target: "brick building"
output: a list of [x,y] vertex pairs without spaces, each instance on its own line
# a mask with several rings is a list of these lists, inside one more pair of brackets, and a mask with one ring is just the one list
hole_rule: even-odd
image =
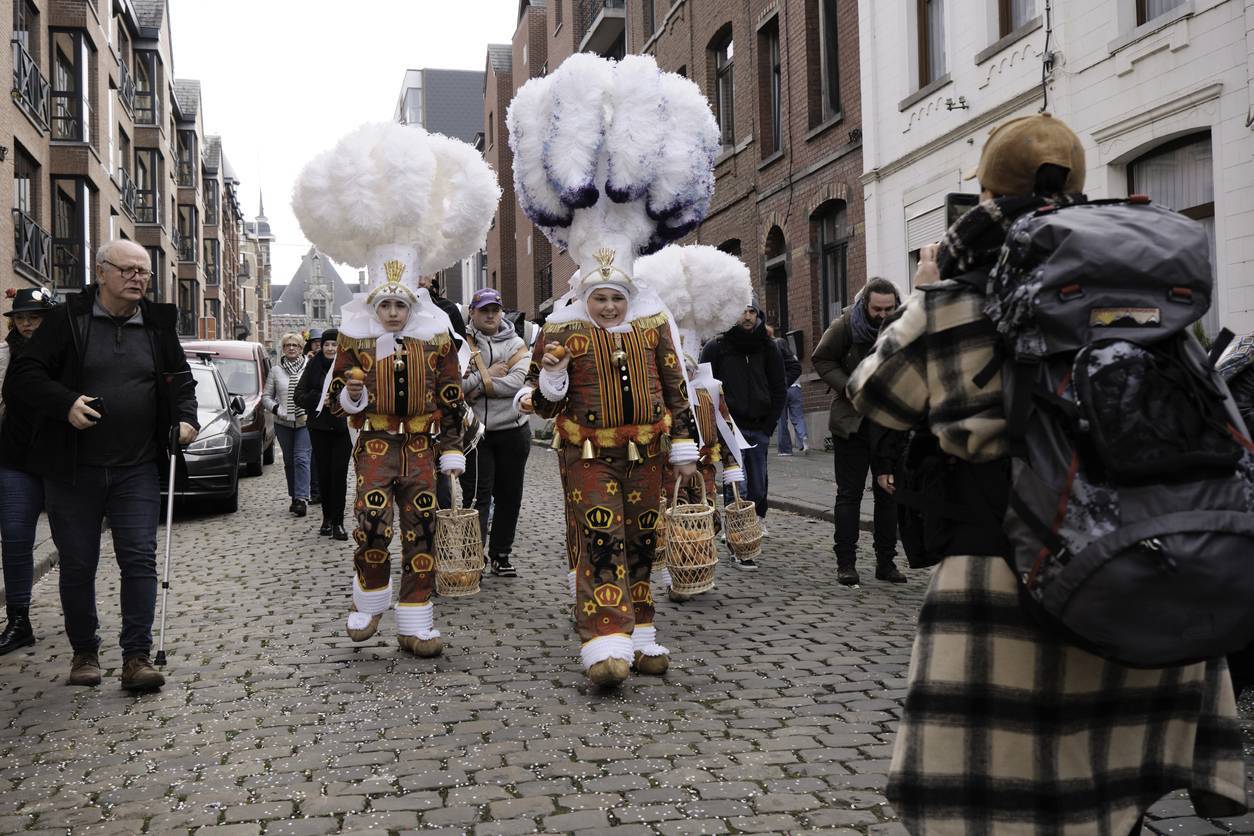
[[[708,219],[682,243],[709,243],[740,256],[748,266],[769,322],[792,336],[804,364],[803,388],[812,429],[820,439],[826,432],[827,387],[812,373],[807,357],[826,327],[865,282],[859,51],[856,0],[756,0],[735,4],[702,0],[520,0],[510,76],[514,90],[577,51],[592,51],[614,58],[627,52],[652,54],[663,69],[689,76],[708,96],[723,133],[724,149],[717,161],[715,198]],[[521,212],[515,208],[514,287],[516,305],[534,315],[564,291],[575,266],[571,259],[553,249]],[[509,301],[511,291],[505,230],[488,244],[488,269]],[[507,104],[495,99],[490,82],[485,100],[485,123],[502,121]],[[501,53],[489,52],[489,75],[504,79],[504,71],[491,69]],[[513,205],[512,182],[502,175],[506,198]]]
[[[0,177],[0,203],[8,205],[13,234],[0,234],[0,263],[12,266],[0,273],[0,289],[41,285],[63,293],[77,292],[92,281],[96,247],[113,237],[134,240],[150,252],[153,276],[150,294],[155,300],[180,303],[180,332],[188,336],[235,336],[239,305],[233,301],[222,310],[224,282],[235,295],[238,204],[233,198],[235,184],[215,169],[212,179],[205,176],[205,147],[198,83],[174,79],[167,0],[12,0],[11,11],[0,15],[0,35],[11,44],[3,59],[12,94],[0,107],[0,159],[11,162],[12,177]],[[218,206],[217,223],[205,229],[206,199]],[[223,262],[223,236],[235,236],[226,246],[235,262]],[[205,179],[213,180],[213,198],[203,189]]]

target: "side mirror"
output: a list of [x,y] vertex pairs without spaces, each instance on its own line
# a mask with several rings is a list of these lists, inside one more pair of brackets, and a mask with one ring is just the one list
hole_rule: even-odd
[[231,412],[236,415],[242,415],[245,411],[245,404],[242,397],[238,396],[232,396],[229,402],[229,407]]

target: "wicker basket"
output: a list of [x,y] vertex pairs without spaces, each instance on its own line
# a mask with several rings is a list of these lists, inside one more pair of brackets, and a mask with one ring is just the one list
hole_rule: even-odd
[[726,528],[726,541],[734,556],[740,559],[758,558],[761,554],[762,532],[755,505],[752,501],[741,499],[737,485],[733,483],[734,502],[725,504],[724,513],[724,520]]
[[672,579],[671,588],[676,594],[695,595],[713,588],[717,558],[713,520],[714,510],[707,502],[704,480],[697,476],[702,495],[700,503],[680,503],[678,493],[682,478],[677,476],[671,506],[666,512],[667,538],[667,563]]
[[650,573],[656,577],[667,564],[667,527],[666,516],[667,504],[664,496],[660,498],[659,515],[655,530],[655,552]]
[[436,573],[436,592],[443,597],[464,597],[478,594],[480,590],[480,581],[484,566],[484,552],[480,532],[478,511],[472,507],[461,508],[458,479],[451,478],[452,509],[436,511],[435,553]]

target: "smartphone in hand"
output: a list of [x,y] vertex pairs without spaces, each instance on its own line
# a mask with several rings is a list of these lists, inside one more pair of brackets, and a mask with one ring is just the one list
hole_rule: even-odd
[[97,397],[85,402],[85,405],[98,413],[100,417],[90,418],[93,422],[98,422],[105,416],[105,410],[103,398]]

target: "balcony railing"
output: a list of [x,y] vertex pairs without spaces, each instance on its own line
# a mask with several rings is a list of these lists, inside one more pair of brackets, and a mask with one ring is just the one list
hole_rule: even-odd
[[92,110],[89,102],[76,91],[52,93],[52,136],[54,140],[84,142],[90,141],[90,127],[92,119]]
[[83,257],[84,245],[82,241],[66,240],[58,240],[52,244],[52,254],[53,284],[58,289],[76,290],[82,288],[84,283],[83,264]]
[[118,167],[118,176],[121,208],[131,220],[137,220],[137,187],[126,168]]
[[134,97],[134,120],[136,125],[147,126],[156,126],[160,108],[160,96],[153,90],[141,90],[137,88]]
[[625,26],[625,0],[575,0],[575,32],[580,51],[588,51],[604,55],[614,51],[614,45],[623,37]]
[[15,236],[15,262],[46,280],[50,278],[50,268],[49,259],[51,248],[51,236],[34,219],[16,207],[12,212]]
[[43,133],[49,129],[50,104],[49,99],[49,83],[40,71],[37,63],[20,41],[13,39],[11,43],[14,67],[14,78],[12,92],[13,99],[37,125]]
[[160,222],[158,213],[159,199],[159,192],[151,189],[147,190],[137,189],[135,193],[135,222],[143,224],[156,224]]
[[180,156],[177,160],[177,185],[182,188],[195,188],[195,173],[194,160]]
[[126,111],[134,118],[134,113],[136,97],[136,87],[134,77],[125,61],[119,63],[119,77],[120,81],[118,90],[119,100]]

